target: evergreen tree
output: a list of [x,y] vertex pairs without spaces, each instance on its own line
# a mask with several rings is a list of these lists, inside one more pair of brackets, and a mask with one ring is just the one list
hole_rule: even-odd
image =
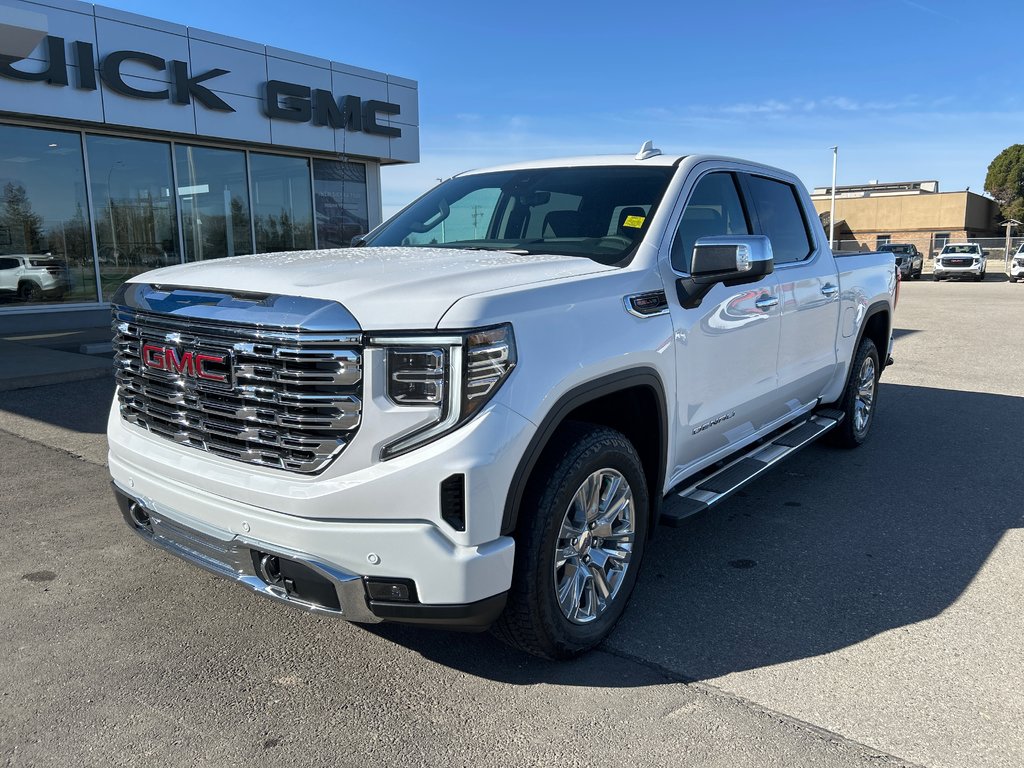
[[985,181],[985,190],[1000,204],[1002,215],[1007,219],[1014,219],[1024,222],[1024,144],[1015,144],[1003,150],[990,164]]
[[0,229],[4,229],[10,235],[12,248],[27,253],[38,253],[42,236],[42,217],[33,212],[25,187],[9,181],[4,187],[0,202]]

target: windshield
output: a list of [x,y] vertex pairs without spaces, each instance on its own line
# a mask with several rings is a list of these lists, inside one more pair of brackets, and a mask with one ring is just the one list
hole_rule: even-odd
[[624,259],[640,241],[675,169],[670,167],[602,166],[528,169],[463,175],[442,183],[397,215],[366,241],[367,246],[447,247],[512,251],[529,254],[554,254],[586,257],[610,265]]
[[943,248],[942,254],[977,254],[979,249],[977,245],[948,245]]
[[878,249],[881,251],[891,252],[897,254],[911,254],[911,245],[883,245]]

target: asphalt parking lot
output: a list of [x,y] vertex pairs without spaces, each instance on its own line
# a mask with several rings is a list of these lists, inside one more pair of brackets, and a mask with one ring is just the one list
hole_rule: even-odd
[[1024,765],[1024,590],[1024,503],[1020,469],[1024,427],[1024,288],[992,275],[986,283],[907,282],[897,312],[896,364],[884,376],[871,442],[853,453],[814,445],[706,517],[657,533],[625,620],[603,648],[571,664],[545,663],[507,649],[488,637],[383,626],[366,629],[274,605],[147,547],[123,526],[108,490],[103,432],[112,383],[109,378],[0,393],[0,633],[0,759],[7,765],[590,765],[607,762],[675,766],[922,766],[983,768]]

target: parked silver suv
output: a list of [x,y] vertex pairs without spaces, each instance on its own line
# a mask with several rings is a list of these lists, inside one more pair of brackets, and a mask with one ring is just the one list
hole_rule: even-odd
[[62,298],[69,291],[69,274],[65,262],[50,256],[21,254],[0,256],[0,296],[8,296],[15,295],[22,300],[33,301],[45,298]]

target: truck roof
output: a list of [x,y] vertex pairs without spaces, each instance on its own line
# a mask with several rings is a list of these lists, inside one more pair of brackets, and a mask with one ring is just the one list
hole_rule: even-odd
[[735,162],[763,168],[788,175],[788,172],[758,162],[732,157],[708,154],[704,155],[691,155],[661,154],[640,160],[635,155],[623,154],[609,154],[605,155],[574,156],[527,161],[475,169],[456,174],[458,176],[501,171],[522,170],[541,168],[573,167],[628,166],[642,167],[647,166],[673,166],[684,160],[694,164],[707,160]]

